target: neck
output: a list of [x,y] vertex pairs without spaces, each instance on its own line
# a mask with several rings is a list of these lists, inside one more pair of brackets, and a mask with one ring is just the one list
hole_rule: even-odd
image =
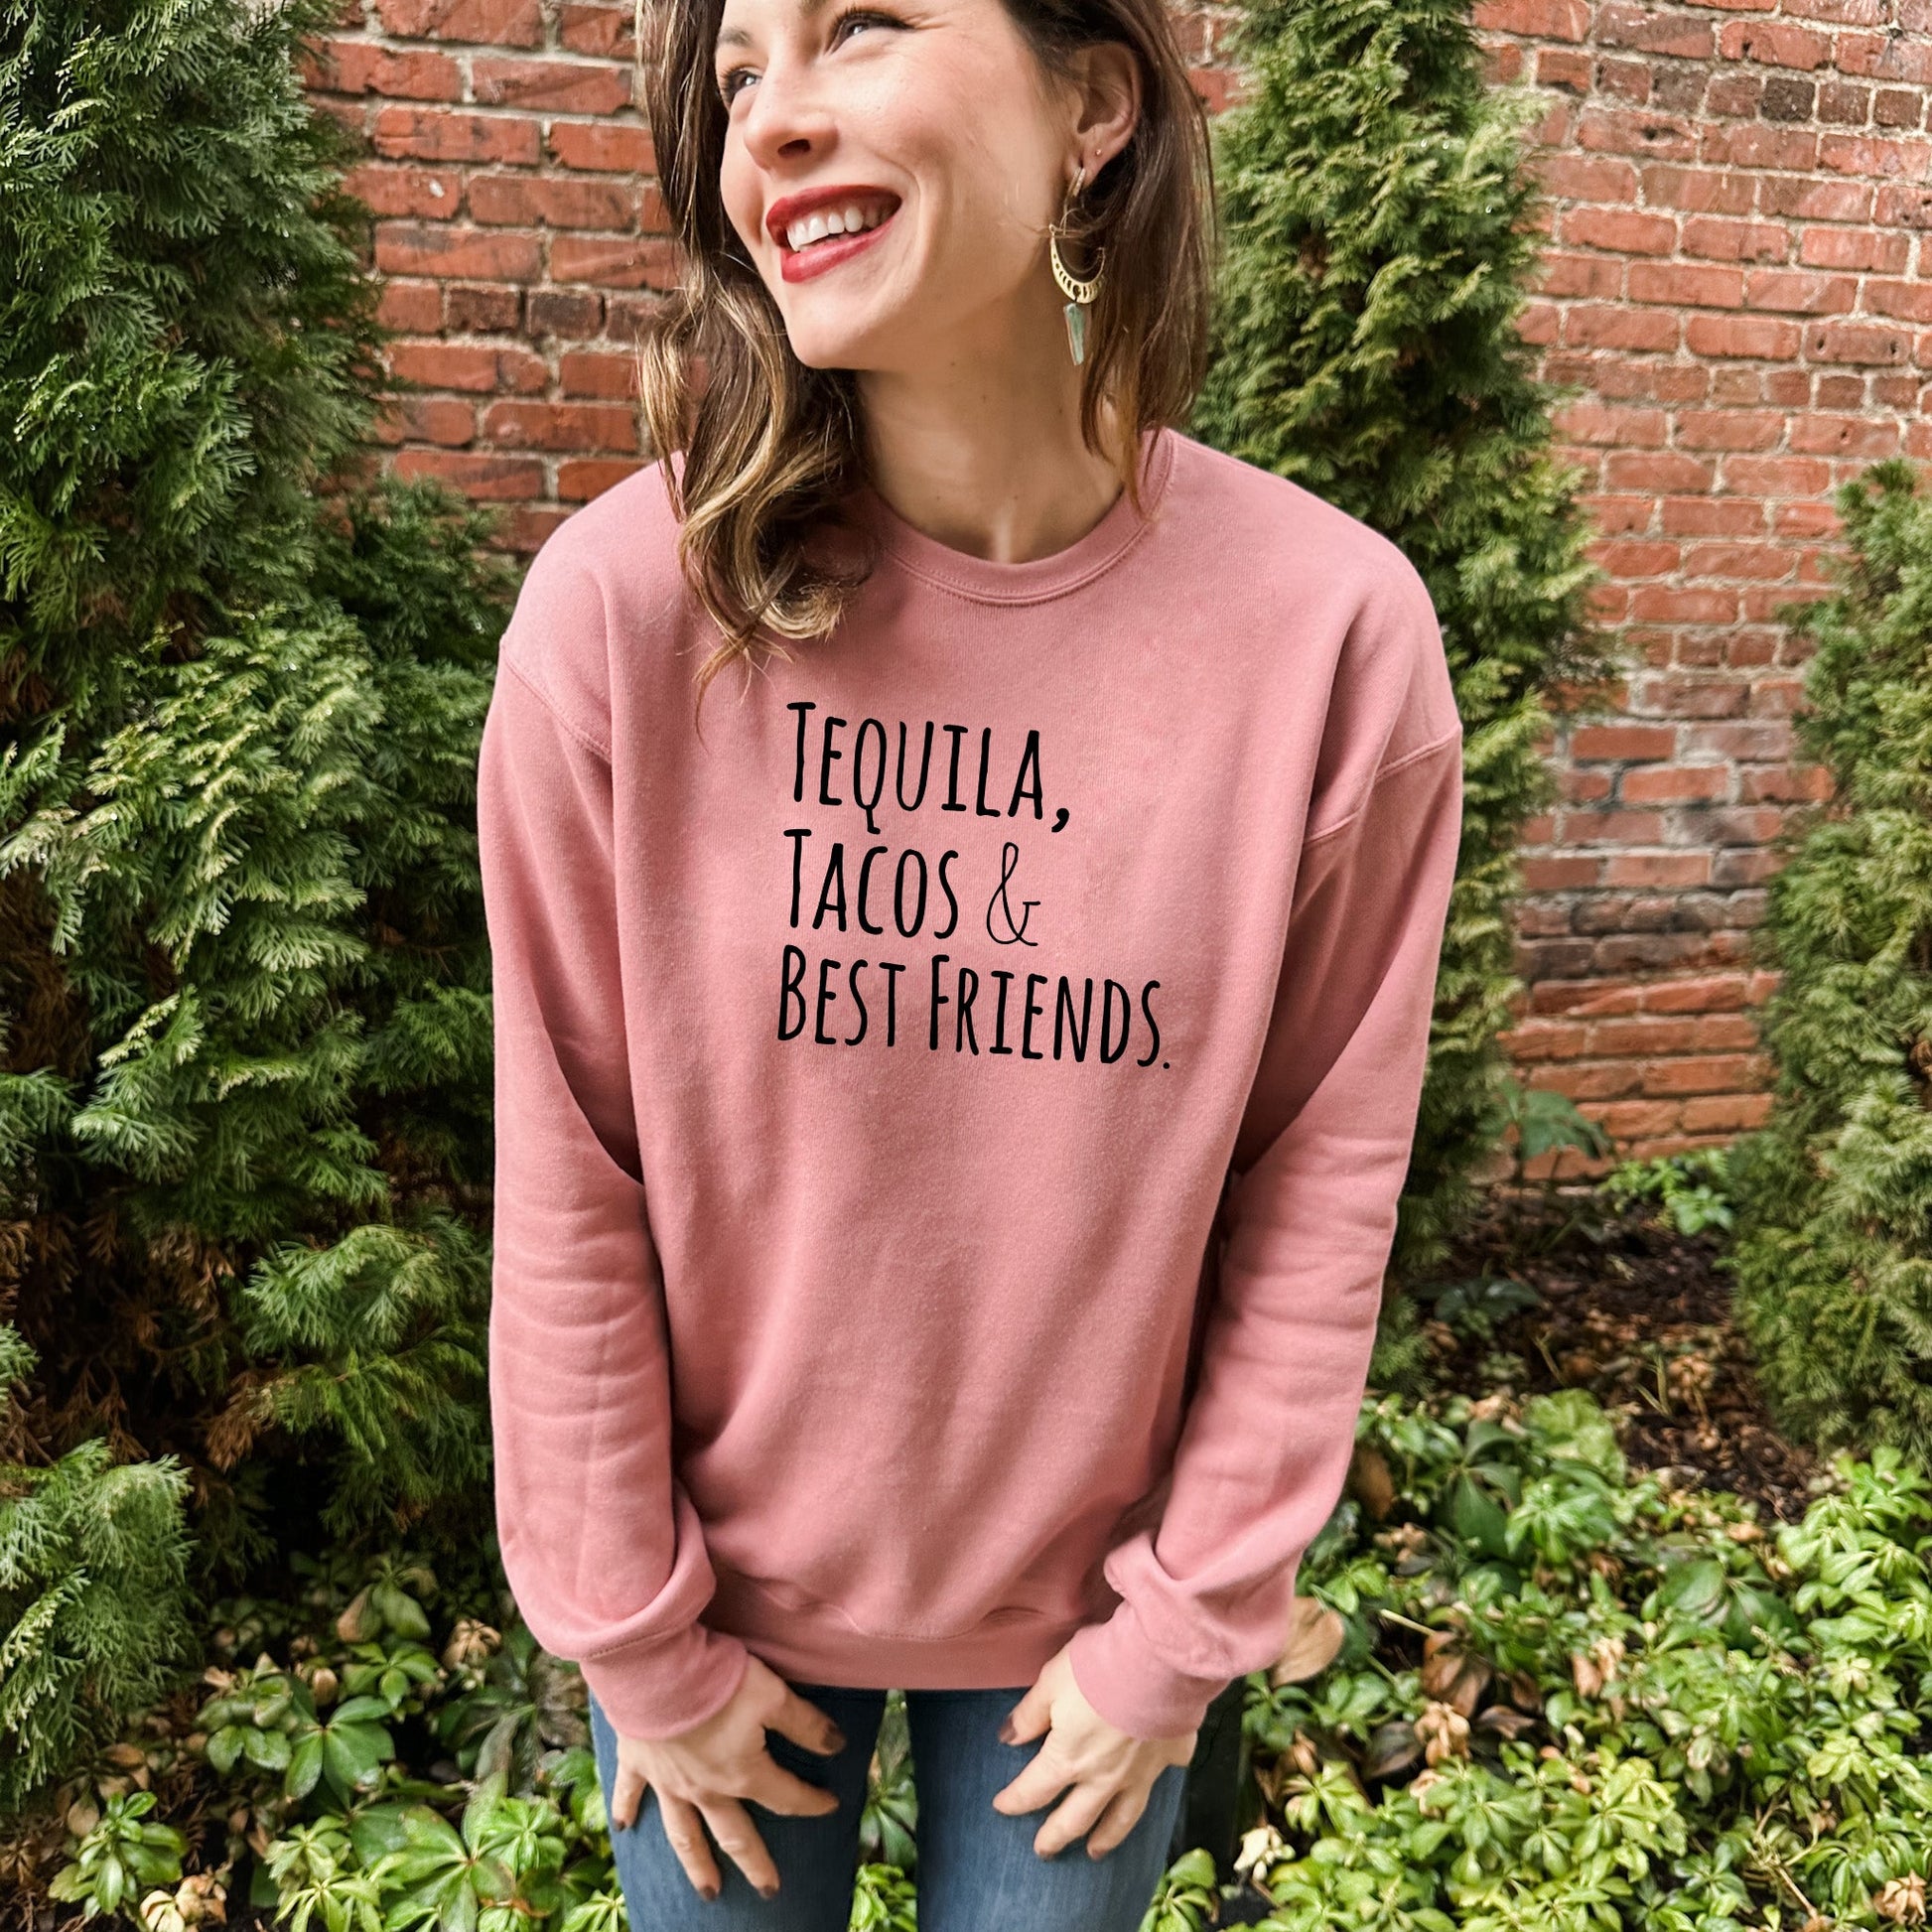
[[[919,371],[861,371],[858,384],[870,481],[880,496],[912,526],[952,548],[995,563],[1024,563],[1054,554],[1075,542],[1101,520],[1121,494],[1121,479],[1109,456],[1095,455],[1081,440],[1078,416],[1081,370],[1072,363],[1057,313],[1046,345],[1058,353],[1001,357],[997,361],[953,360]],[[1099,416],[1102,447],[1112,450],[1118,425],[1110,404]]]

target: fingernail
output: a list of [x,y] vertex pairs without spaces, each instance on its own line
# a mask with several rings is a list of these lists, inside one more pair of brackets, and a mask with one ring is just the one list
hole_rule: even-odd
[[757,1887],[762,1897],[768,1899],[775,1896],[779,1888],[775,1883],[768,1886],[760,1885]]
[[1009,1744],[1017,1742],[1017,1729],[1010,1715],[1002,1721],[998,1733],[1001,1740]]
[[827,1733],[830,1748],[835,1751],[843,1750],[847,1745],[847,1738],[844,1732],[838,1726],[832,1725]]
[[708,1901],[714,1900],[719,1896],[720,1886],[716,1881],[699,1887],[701,1896]]

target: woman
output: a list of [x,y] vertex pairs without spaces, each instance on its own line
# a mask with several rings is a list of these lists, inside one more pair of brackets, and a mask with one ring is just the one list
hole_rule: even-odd
[[1203,364],[1210,245],[1206,129],[1161,0],[678,0],[641,21],[657,166],[688,278],[644,347],[644,407],[662,459],[578,513],[536,557],[506,639],[480,766],[480,830],[495,969],[498,1150],[491,1365],[501,1551],[524,1615],[547,1647],[582,1664],[632,1923],[844,1928],[869,1758],[888,1686],[905,1690],[920,1810],[918,1887],[924,1932],[1132,1932],[1160,1875],[1198,1723],[1216,1694],[1283,1651],[1298,1561],[1340,1494],[1412,1138],[1459,825],[1461,730],[1430,596],[1392,543],[1300,487],[1179,433]]

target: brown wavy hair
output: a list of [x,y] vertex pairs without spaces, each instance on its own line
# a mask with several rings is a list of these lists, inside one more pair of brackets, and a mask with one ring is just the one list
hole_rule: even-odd
[[[636,41],[659,181],[683,262],[679,286],[639,332],[640,383],[645,422],[678,518],[680,567],[725,637],[697,674],[698,701],[714,675],[763,644],[787,656],[779,639],[825,636],[868,572],[813,553],[810,537],[832,521],[865,470],[854,372],[807,367],[792,353],[778,310],[757,269],[738,251],[719,186],[729,114],[717,91],[712,63],[725,0],[636,0]],[[1136,458],[1145,429],[1185,421],[1205,372],[1215,252],[1214,176],[1206,110],[1192,85],[1164,0],[1000,0],[1049,77],[1070,79],[1072,55],[1089,44],[1122,42],[1137,56],[1142,85],[1141,111],[1129,141],[1097,174],[1068,219],[1073,273],[1106,247],[1105,274],[1089,316],[1079,420],[1086,447],[1113,462],[1137,511],[1143,508]],[[1103,450],[1100,408],[1112,401],[1119,447]],[[681,479],[668,458],[683,452]]]

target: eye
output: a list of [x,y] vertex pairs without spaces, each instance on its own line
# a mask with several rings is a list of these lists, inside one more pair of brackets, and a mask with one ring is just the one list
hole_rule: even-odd
[[[846,38],[844,30],[856,22],[895,27],[904,24],[894,16],[882,10],[869,7],[851,7],[835,16],[828,39],[830,45],[837,46]],[[718,90],[721,101],[729,109],[740,90],[739,79],[754,72],[749,68],[737,67],[726,70],[718,79]]]

